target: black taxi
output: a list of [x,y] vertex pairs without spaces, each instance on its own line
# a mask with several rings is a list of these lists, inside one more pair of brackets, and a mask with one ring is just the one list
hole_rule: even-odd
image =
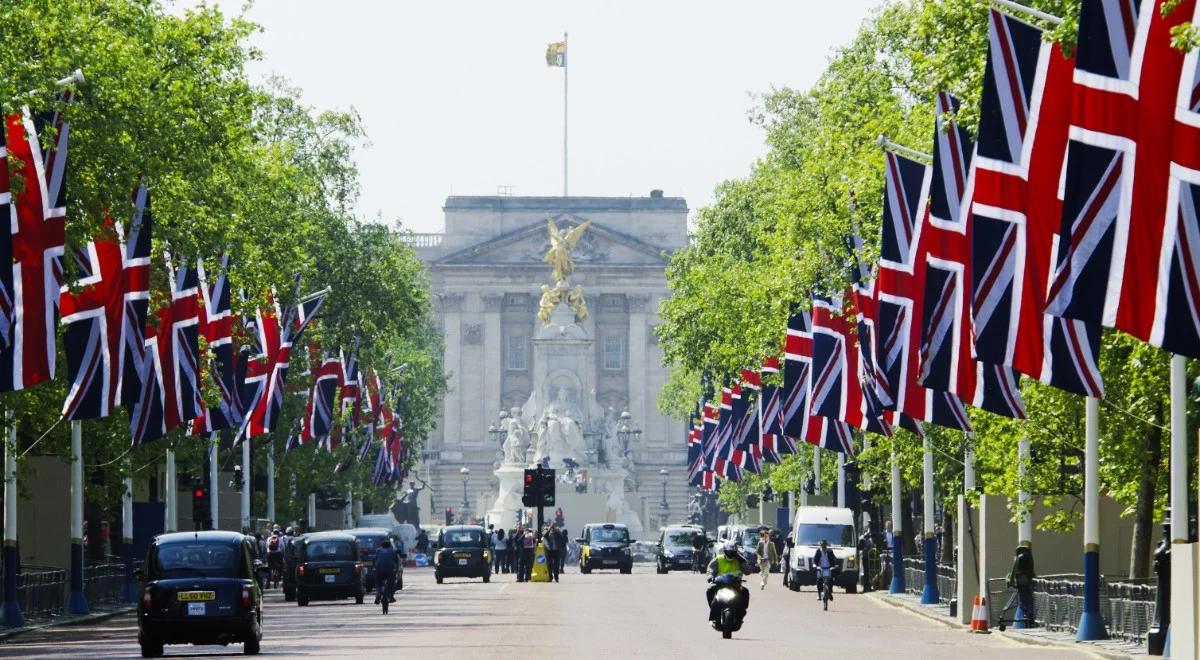
[[490,581],[491,569],[491,560],[488,535],[484,527],[473,525],[457,525],[442,528],[438,533],[434,558],[435,580],[440,585],[445,577],[457,577],[480,578],[486,583]]
[[582,536],[575,540],[581,546],[580,569],[581,573],[588,574],[593,570],[608,569],[617,569],[622,573],[632,573],[632,546],[633,542],[625,525],[613,523],[584,525]]
[[398,556],[395,586],[397,590],[403,590],[403,573],[405,554],[400,551],[401,543],[399,537],[388,529],[380,527],[368,527],[344,530],[355,537],[358,543],[359,557],[363,567],[364,589],[373,590],[376,584],[376,573],[374,569],[374,562],[375,556],[384,540],[390,540],[392,548],[396,551]]
[[157,657],[163,654],[165,644],[219,644],[242,643],[244,652],[251,655],[259,653],[262,634],[262,595],[252,567],[250,545],[254,540],[239,533],[218,531],[160,534],[150,543],[144,568],[139,571],[140,595],[138,606],[138,640],[143,657]]
[[342,532],[320,532],[302,535],[296,543],[296,599],[299,606],[307,606],[312,600],[336,600],[353,597],[358,604],[363,604],[365,592],[358,543],[353,535]]

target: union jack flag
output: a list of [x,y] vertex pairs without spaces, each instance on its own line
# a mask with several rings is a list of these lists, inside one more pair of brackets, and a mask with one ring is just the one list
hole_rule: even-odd
[[388,464],[389,449],[386,444],[381,444],[376,454],[376,460],[372,474],[372,484],[378,487],[386,485],[390,477],[390,472]]
[[1196,252],[1200,237],[1200,223],[1195,212],[1200,182],[1200,111],[1195,51],[1186,54],[1172,44],[1172,31],[1183,22],[1197,20],[1195,1],[1184,0],[1163,16],[1164,0],[1120,1],[1084,0],[1080,9],[1070,133],[1064,177],[1061,236],[1046,309],[1051,314],[1116,328],[1177,354],[1200,357],[1200,266]]
[[760,446],[761,460],[772,463],[779,463],[782,459],[782,455],[796,452],[794,440],[784,437],[782,425],[782,397],[779,386],[770,383],[770,377],[780,372],[780,360],[776,357],[767,357],[760,370],[762,387],[759,425],[762,431]]
[[[5,153],[9,163],[19,162],[15,172],[23,182],[19,193],[12,195],[8,171],[0,185],[0,198],[6,202],[12,241],[0,241],[0,337],[4,346],[0,353],[0,391],[20,390],[53,379],[55,370],[57,313],[63,280],[61,259],[64,253],[66,205],[65,174],[68,157],[69,126],[61,112],[40,113],[35,116],[26,108],[5,118]],[[42,145],[42,138],[52,130],[54,145]],[[71,100],[70,92],[63,94],[60,106],[65,107]]]
[[989,22],[989,47],[984,82],[971,219],[974,352],[982,362],[1007,365],[1042,382],[1083,395],[1099,397],[1103,394],[1102,379],[1097,365],[1100,334],[1099,326],[1044,314],[1044,303],[1062,216],[1062,205],[1058,192],[1070,121],[1074,59],[1065,57],[1059,44],[1044,41],[1043,31],[1020,20],[993,10]]
[[701,486],[703,479],[703,474],[705,470],[702,439],[703,427],[700,409],[690,416],[686,443],[688,454],[687,460],[688,468],[688,484],[694,486]]
[[192,434],[208,433],[239,426],[243,420],[243,414],[236,377],[235,361],[236,357],[233,347],[233,322],[230,293],[228,282],[229,255],[222,255],[219,273],[215,282],[210,282],[203,261],[199,259],[197,267],[199,277],[201,298],[199,327],[201,336],[205,339],[208,351],[202,372],[216,386],[221,398],[216,407],[203,408],[201,416],[192,421]]
[[121,223],[109,222],[106,229],[114,234],[95,238],[82,248],[73,251],[78,277],[72,287],[63,287],[60,297],[66,358],[68,390],[62,414],[65,419],[89,419],[105,417],[127,401],[125,391],[138,382],[145,353],[144,331],[149,294],[151,216],[148,195],[143,186],[134,193],[135,212],[127,238]]
[[957,100],[948,94],[938,94],[933,164],[933,181],[929,205],[919,232],[917,265],[924,270],[924,293],[919,350],[921,384],[932,389],[954,393],[973,405],[1004,416],[1024,418],[1025,414],[1017,383],[1017,374],[1009,367],[979,362],[972,358],[971,280],[969,208],[974,172],[971,163],[974,147],[966,130],[956,124],[953,118],[959,107]]
[[715,405],[709,402],[705,402],[701,410],[701,424],[702,428],[701,437],[702,465],[703,464],[702,486],[711,489],[714,477],[714,473],[717,457],[716,447],[718,436],[717,430],[719,422],[719,404]]
[[[755,370],[741,369],[741,403],[744,408],[734,431],[735,443],[733,451],[732,461],[743,470],[755,473],[761,472],[762,457],[761,448],[761,385],[760,374]],[[753,404],[750,397],[754,398]]]
[[910,418],[967,431],[972,429],[964,407],[959,397],[947,392],[927,389],[918,382],[918,362],[913,352],[920,342],[920,323],[916,320],[924,292],[924,268],[916,269],[920,224],[917,219],[924,216],[931,175],[929,166],[893,153],[886,153],[885,194],[881,227],[880,259],[876,285],[878,303],[876,308],[877,356],[886,377],[887,389],[895,403],[884,406]]
[[132,438],[135,445],[155,439],[199,416],[203,408],[201,397],[199,366],[199,283],[197,271],[184,265],[176,268],[169,254],[166,259],[170,300],[156,311],[156,323],[146,326],[145,341],[146,353],[140,378],[142,393],[133,409],[130,424]]
[[[812,385],[812,414],[845,422],[849,425],[889,436],[892,431],[885,419],[871,415],[861,379],[859,343],[843,311],[843,295],[824,296],[813,295]],[[882,407],[876,403],[876,411],[882,415]]]
[[806,441],[810,444],[818,447],[850,456],[854,454],[851,427],[846,423],[830,418],[818,417],[813,420],[813,425],[816,430]]
[[319,439],[323,447],[332,452],[340,445],[340,438],[333,437],[334,407],[345,377],[344,365],[340,357],[331,354],[325,356],[315,374],[311,390],[312,414],[307,421],[311,430],[307,435]]
[[293,346],[319,311],[329,291],[325,290],[302,298],[281,320],[279,307],[272,294],[269,303],[273,309],[264,314],[260,308],[251,326],[256,336],[252,346],[259,352],[248,359],[242,399],[246,404],[246,414],[241,427],[234,440],[235,444],[244,438],[248,439],[273,431],[276,426],[282,406],[288,367]]
[[716,433],[716,444],[712,469],[716,476],[736,481],[741,479],[741,466],[731,460],[737,447],[735,431],[745,410],[741,403],[741,387],[736,383],[721,388],[721,401]]

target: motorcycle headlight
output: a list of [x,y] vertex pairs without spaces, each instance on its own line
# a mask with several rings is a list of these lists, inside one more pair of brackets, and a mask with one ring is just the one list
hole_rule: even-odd
[[852,555],[845,558],[845,566],[847,569],[851,569],[855,568],[856,558]]
[[490,556],[490,552],[486,550],[484,550],[482,554],[484,561],[485,561],[489,560]]

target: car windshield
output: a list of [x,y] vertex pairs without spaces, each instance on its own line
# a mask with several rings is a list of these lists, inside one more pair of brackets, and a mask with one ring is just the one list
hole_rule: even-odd
[[684,530],[677,530],[675,531],[669,531],[665,534],[664,543],[665,546],[675,548],[691,548],[697,532]]
[[240,560],[239,546],[226,542],[195,542],[191,543],[173,543],[160,546],[157,550],[154,565],[156,575],[165,578],[188,577],[194,576],[235,578],[242,577],[245,562]]
[[746,529],[743,533],[741,544],[744,546],[757,546],[759,539],[759,531],[756,529]]
[[591,542],[628,542],[628,530],[621,528],[614,528],[596,527],[591,530]]
[[447,547],[481,547],[483,544],[483,534],[478,530],[457,530],[455,531],[446,531],[443,535],[443,544]]
[[856,545],[853,526],[833,523],[804,523],[797,525],[794,542],[798,545],[819,545],[821,540],[826,540],[831,546],[847,546],[852,547]]
[[366,557],[373,556],[380,546],[385,537],[381,536],[372,535],[370,536],[358,536],[356,537],[360,555]]
[[337,540],[311,540],[306,545],[304,552],[306,559],[314,561],[354,561],[356,558],[354,554],[353,544],[347,541]]

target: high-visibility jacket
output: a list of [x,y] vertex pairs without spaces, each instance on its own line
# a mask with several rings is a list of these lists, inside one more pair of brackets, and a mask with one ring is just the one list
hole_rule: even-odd
[[737,558],[730,559],[722,553],[716,558],[717,564],[717,577],[728,574],[738,577],[742,577],[741,560]]

